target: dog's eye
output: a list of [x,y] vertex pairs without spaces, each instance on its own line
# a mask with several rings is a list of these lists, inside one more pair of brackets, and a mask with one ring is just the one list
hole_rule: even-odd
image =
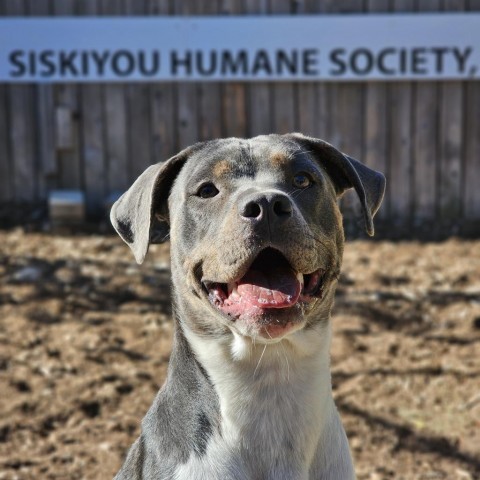
[[216,188],[214,184],[209,182],[204,184],[199,188],[196,195],[202,198],[211,198],[215,196],[219,193],[218,189]]
[[309,187],[313,182],[311,178],[308,174],[304,173],[299,173],[294,176],[293,183],[293,185],[298,188],[302,188],[303,189]]

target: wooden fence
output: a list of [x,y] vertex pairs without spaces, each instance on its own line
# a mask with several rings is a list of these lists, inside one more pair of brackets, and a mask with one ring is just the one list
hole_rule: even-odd
[[[480,234],[480,81],[420,82],[396,82],[332,83],[199,83],[0,85],[0,205],[41,204],[50,189],[69,188],[85,190],[87,210],[92,217],[98,215],[105,199],[110,193],[124,190],[148,165],[167,158],[180,149],[196,141],[224,136],[253,136],[261,133],[298,131],[328,140],[348,154],[385,173],[388,179],[387,196],[378,217],[381,235],[394,236],[398,233],[455,234],[467,233]],[[480,0],[187,0],[0,0],[0,16],[91,15],[307,14],[456,11],[480,11]],[[353,199],[347,198],[343,207],[347,217],[356,213]]]

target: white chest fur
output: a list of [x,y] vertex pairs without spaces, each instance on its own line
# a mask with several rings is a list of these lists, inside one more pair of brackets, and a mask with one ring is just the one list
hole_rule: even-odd
[[251,340],[235,335],[232,342],[220,342],[216,339],[199,339],[191,333],[187,335],[197,357],[211,378],[219,397],[222,420],[220,433],[216,433],[209,441],[206,453],[203,457],[192,456],[186,464],[177,469],[175,477],[179,480],[189,479],[222,480],[260,480],[353,479],[353,469],[345,435],[332,399],[329,362],[330,329],[325,326],[314,332],[297,332],[288,339],[278,343],[254,345]]

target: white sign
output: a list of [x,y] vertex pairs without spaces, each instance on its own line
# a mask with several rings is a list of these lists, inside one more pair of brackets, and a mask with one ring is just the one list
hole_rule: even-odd
[[480,79],[480,13],[441,13],[427,14],[277,16],[193,17],[114,17],[5,18],[0,19],[0,82],[12,82],[219,81],[310,81],[417,80]]

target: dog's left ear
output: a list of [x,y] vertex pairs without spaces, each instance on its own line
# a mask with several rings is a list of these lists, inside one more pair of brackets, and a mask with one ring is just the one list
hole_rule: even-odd
[[367,167],[356,160],[344,154],[328,143],[322,140],[305,136],[301,134],[291,134],[289,136],[302,145],[309,153],[313,153],[319,162],[326,170],[336,189],[337,196],[341,196],[347,189],[354,188],[360,200],[364,214],[365,226],[368,235],[373,236],[374,232],[373,218],[380,206],[384,197],[386,182],[385,176],[381,173]]
[[148,167],[137,179],[133,184],[113,205],[110,214],[110,221],[119,235],[129,246],[133,252],[137,263],[141,264],[146,256],[150,243],[162,243],[160,237],[167,238],[169,229],[168,222],[168,198],[171,187],[177,175],[195,147],[189,147],[168,160]]

